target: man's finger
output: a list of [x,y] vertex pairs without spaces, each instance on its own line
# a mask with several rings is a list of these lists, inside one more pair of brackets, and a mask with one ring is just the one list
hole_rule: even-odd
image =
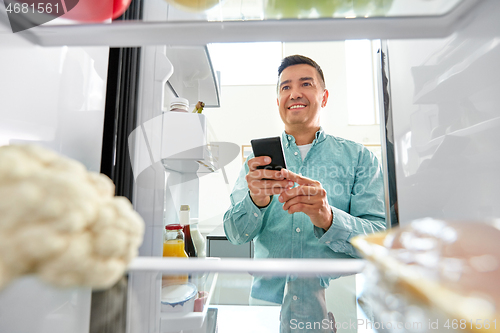
[[262,166],[267,165],[270,163],[271,163],[271,158],[267,156],[258,156],[260,157],[255,157],[249,160],[248,163],[248,164],[250,171],[252,171],[256,170],[258,166]]
[[314,180],[297,174],[291,171],[286,169],[282,169],[281,171],[283,176],[287,179],[296,183],[300,185],[312,185],[317,183],[318,182]]
[[315,196],[321,193],[322,188],[317,187],[313,186],[298,186],[300,187],[296,187],[289,189],[288,189],[282,193],[278,199],[281,202],[286,202],[296,197],[302,196],[307,197]]
[[298,204],[304,205],[308,205],[309,206],[315,204],[315,201],[310,199],[312,198],[308,196],[296,196],[285,202],[284,201],[283,208],[283,209],[288,211],[290,208],[290,207],[294,206]]

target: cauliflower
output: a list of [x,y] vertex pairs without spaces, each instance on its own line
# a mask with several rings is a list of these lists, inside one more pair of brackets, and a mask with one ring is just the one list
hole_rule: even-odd
[[16,277],[27,274],[36,274],[43,280],[61,287],[82,286],[89,286],[96,289],[108,288],[119,280],[129,263],[136,255],[143,238],[144,222],[126,198],[114,196],[114,183],[104,175],[87,171],[82,164],[35,145],[11,145],[0,147],[0,290]]

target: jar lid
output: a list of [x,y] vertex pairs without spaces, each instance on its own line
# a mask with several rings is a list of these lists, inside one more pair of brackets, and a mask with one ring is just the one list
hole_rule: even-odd
[[165,229],[168,230],[179,230],[184,229],[182,228],[184,227],[179,224],[169,224],[165,226]]
[[189,106],[189,101],[187,99],[180,97],[176,97],[172,99],[170,105],[177,105],[175,104]]

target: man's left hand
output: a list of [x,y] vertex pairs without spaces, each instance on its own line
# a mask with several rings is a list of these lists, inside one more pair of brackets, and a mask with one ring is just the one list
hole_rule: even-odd
[[288,211],[288,213],[302,212],[309,216],[314,225],[325,230],[328,230],[332,223],[333,215],[327,197],[327,191],[322,187],[321,183],[312,179],[298,175],[286,169],[282,169],[282,174],[287,181],[292,181],[298,184],[299,186],[284,191],[279,197],[279,201],[284,203],[283,209]]

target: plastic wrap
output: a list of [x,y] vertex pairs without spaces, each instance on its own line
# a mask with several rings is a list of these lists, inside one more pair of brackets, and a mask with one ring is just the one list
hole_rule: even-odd
[[389,331],[407,332],[446,331],[480,331],[495,332],[500,331],[500,313],[498,309],[500,302],[500,221],[484,222],[457,222],[432,219],[416,220],[404,227],[391,229],[387,232],[354,238],[352,243],[370,263],[365,272],[367,282],[365,290],[360,298],[360,305],[377,311],[369,313],[380,326],[384,323]]

